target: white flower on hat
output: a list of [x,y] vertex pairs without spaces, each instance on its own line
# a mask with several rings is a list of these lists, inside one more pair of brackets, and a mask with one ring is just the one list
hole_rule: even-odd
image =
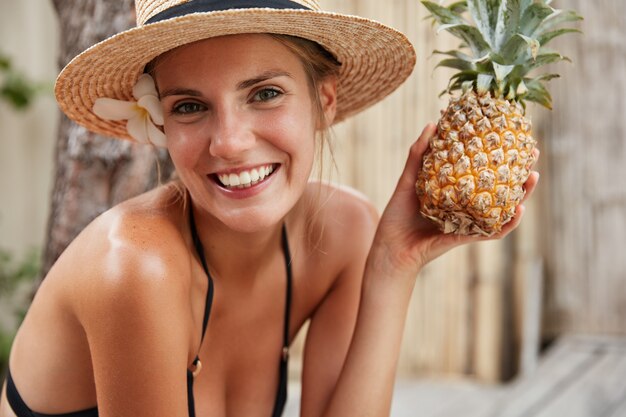
[[162,126],[164,122],[163,112],[153,78],[147,74],[142,74],[138,79],[132,90],[133,96],[138,101],[127,101],[108,98],[97,98],[93,106],[93,111],[99,118],[110,120],[127,120],[127,130],[130,136],[140,143],[151,143],[156,146],[166,147],[166,135],[155,125]]

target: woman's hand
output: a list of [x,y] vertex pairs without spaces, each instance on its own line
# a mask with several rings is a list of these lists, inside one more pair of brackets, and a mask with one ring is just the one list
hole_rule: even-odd
[[422,166],[423,155],[428,148],[430,140],[436,133],[436,125],[431,123],[427,125],[418,139],[411,147],[409,157],[393,194],[382,215],[369,258],[369,266],[381,271],[414,277],[425,264],[451,249],[465,243],[501,238],[507,235],[518,226],[524,213],[524,203],[532,194],[538,182],[539,174],[533,170],[525,184],[526,195],[516,209],[516,213],[512,220],[504,226],[501,232],[491,237],[477,236],[468,236],[442,233],[434,222],[422,216],[419,211],[419,201],[415,189],[415,184]]

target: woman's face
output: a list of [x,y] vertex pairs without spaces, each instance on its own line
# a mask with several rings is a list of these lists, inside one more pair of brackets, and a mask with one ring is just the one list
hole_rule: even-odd
[[[190,192],[196,204],[228,227],[240,231],[251,232],[274,225],[282,219],[302,195],[312,168],[318,119],[309,82],[303,66],[298,57],[285,46],[267,35],[237,35],[209,39],[178,48],[160,57],[155,68],[155,76],[165,115],[164,131],[167,137],[167,146],[180,178]],[[335,82],[329,79],[319,85],[321,104],[328,121],[333,119],[335,104]]]

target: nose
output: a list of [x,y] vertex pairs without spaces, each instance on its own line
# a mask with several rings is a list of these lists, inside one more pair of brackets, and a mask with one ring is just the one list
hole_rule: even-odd
[[209,152],[213,156],[225,159],[234,159],[252,148],[255,142],[255,136],[251,128],[244,117],[235,109],[222,109],[224,108],[215,111],[213,116],[214,120],[211,127],[210,137]]

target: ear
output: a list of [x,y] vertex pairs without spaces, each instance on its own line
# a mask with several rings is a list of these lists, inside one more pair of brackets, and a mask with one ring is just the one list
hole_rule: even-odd
[[319,82],[318,90],[319,89],[318,93],[321,107],[324,117],[325,125],[318,128],[325,129],[333,123],[336,114],[337,102],[337,78],[334,76],[330,76]]

